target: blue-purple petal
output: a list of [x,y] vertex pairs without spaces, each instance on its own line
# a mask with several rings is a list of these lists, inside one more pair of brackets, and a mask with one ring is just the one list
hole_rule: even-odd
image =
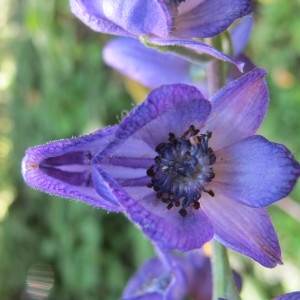
[[206,129],[212,132],[211,146],[215,151],[226,146],[238,141],[255,133],[261,124],[267,110],[269,100],[268,95],[268,89],[264,78],[267,72],[264,69],[257,68],[238,79],[228,84],[218,92],[211,98],[212,108],[211,114],[206,124]]
[[[99,176],[99,180],[107,185],[112,193],[124,208],[124,212],[132,222],[138,226],[150,240],[154,241],[162,250],[171,250],[176,249],[180,251],[185,251],[202,247],[204,243],[210,240],[213,235],[213,230],[209,220],[203,212],[194,210],[189,211],[188,216],[184,218],[179,214],[177,210],[168,210],[165,204],[160,201],[156,196],[155,192],[145,186],[122,187],[110,174],[105,172],[100,165],[97,169],[97,176]],[[105,160],[101,163],[105,164]],[[101,190],[97,191],[101,193]]]
[[106,18],[103,12],[102,5],[102,0],[70,0],[70,4],[71,12],[80,20],[86,25],[92,29],[99,32],[116,35],[132,37],[134,35],[125,29],[127,28],[123,28],[116,24],[112,21]]
[[162,0],[113,0],[115,1],[107,0],[102,0],[102,10],[105,17],[117,25],[136,36],[143,35],[153,35],[161,37],[166,37],[169,33],[171,26],[171,17],[164,1]]
[[124,300],[150,300],[154,299],[163,300],[178,300],[183,299],[187,292],[187,284],[182,268],[179,264],[181,260],[184,262],[184,260],[174,256],[169,255],[173,265],[169,268],[163,264],[164,263],[157,258],[151,258],[145,262],[131,279],[126,286],[121,299]]
[[293,292],[285,294],[284,294],[273,299],[274,300],[299,300],[300,298],[300,291],[295,291],[297,292]]
[[190,63],[187,61],[171,53],[163,53],[152,48],[147,47],[135,39],[125,38],[118,38],[112,40],[107,43],[103,50],[103,58],[106,63],[123,74],[133,79],[150,88],[154,88],[164,84],[171,84],[180,83],[193,84],[190,74]]
[[162,86],[150,92],[146,100],[130,112],[128,116],[121,121],[116,132],[114,142],[106,149],[98,155],[98,162],[109,154],[113,152],[115,148],[119,146],[131,137],[134,140],[141,140],[148,144],[150,148],[154,150],[157,145],[168,140],[170,131],[177,136],[181,136],[192,124],[197,128],[202,128],[211,110],[210,102],[206,100],[196,87],[180,84],[175,85],[168,85]]
[[191,62],[195,62],[193,58],[189,55],[184,55],[184,49],[187,49],[191,51],[195,52],[199,54],[207,54],[224,61],[229,62],[235,65],[241,72],[243,71],[244,63],[233,58],[228,55],[221,52],[219,50],[199,41],[193,40],[188,40],[180,39],[174,36],[171,36],[165,39],[161,39],[156,37],[148,37],[146,42],[152,43],[150,44],[167,47],[175,46],[182,47],[182,51],[173,53],[177,55],[186,59]]
[[281,252],[277,236],[271,221],[266,211],[261,208],[251,208],[238,203],[237,202],[226,197],[219,193],[215,193],[215,198],[211,198],[203,197],[201,203],[201,207],[208,216],[213,225],[216,239],[225,246],[250,257],[266,267],[274,268],[277,264],[281,264]]
[[220,2],[219,0],[205,0],[200,2],[195,7],[194,3],[195,1],[186,1],[180,4],[178,8],[179,12],[175,19],[174,24],[175,26],[174,35],[181,37],[198,38],[212,37],[227,29],[231,25],[233,21],[246,15],[252,12],[252,0],[229,0]]
[[108,144],[112,140],[116,127],[107,127],[106,129],[100,130],[92,134],[77,138],[55,141],[44,145],[38,146],[28,149],[22,163],[22,172],[26,183],[32,187],[49,193],[55,195],[68,198],[74,198],[96,207],[100,207],[112,211],[120,211],[121,208],[116,199],[110,201],[99,196],[95,190],[92,172],[91,162],[94,155]]
[[153,34],[160,37],[164,37],[168,35],[171,27],[171,17],[164,1],[160,0],[118,0],[114,1],[106,0],[70,0],[71,11],[75,16],[92,29],[99,32],[123,36],[128,36],[151,35]]
[[253,25],[253,20],[252,16],[246,16],[241,19],[241,21],[235,26],[234,26],[230,33],[231,37],[231,40],[233,48],[234,56],[236,57],[241,54],[242,54],[250,38]]
[[287,196],[293,188],[300,174],[300,166],[290,151],[284,145],[270,142],[262,136],[251,136],[215,153],[217,160],[214,169],[216,175],[211,188],[245,205],[253,207],[262,207],[267,206]]
[[[185,252],[178,255],[167,253],[163,253],[162,259],[152,258],[146,261],[133,276],[128,283],[123,293],[122,300],[144,300],[148,299],[171,300],[193,299],[212,300],[212,279],[211,262],[209,258],[204,256],[203,252],[198,249],[197,250]],[[233,271],[235,281],[239,292],[241,289],[241,279],[239,275]]]

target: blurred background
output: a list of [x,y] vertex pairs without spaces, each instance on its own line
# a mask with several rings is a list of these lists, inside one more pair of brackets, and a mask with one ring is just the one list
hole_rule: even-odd
[[[134,84],[134,96],[130,94],[122,76],[105,66],[101,58],[101,48],[110,37],[94,32],[75,19],[70,12],[67,0],[40,1],[36,0],[0,0],[0,110],[0,299],[118,299],[127,281],[144,259],[152,255],[152,247],[139,231],[121,214],[108,213],[75,201],[58,198],[30,189],[23,181],[20,170],[21,160],[27,148],[53,140],[86,134],[109,124],[116,124],[126,110],[130,110],[134,104],[133,98],[139,98],[140,87]],[[256,1],[255,25],[247,53],[256,64],[267,69],[271,101],[269,110],[260,132],[270,140],[286,144],[300,161],[300,1],[264,0]],[[300,240],[299,236],[300,206],[300,184],[299,181],[290,197],[268,208],[281,242],[284,265],[271,270],[262,267],[250,259],[230,251],[231,264],[242,274],[244,283],[242,299],[268,299],[285,292],[300,290]]]

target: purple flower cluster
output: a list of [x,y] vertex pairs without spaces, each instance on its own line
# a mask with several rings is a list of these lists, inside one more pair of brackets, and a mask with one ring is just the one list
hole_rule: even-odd
[[[105,61],[126,75],[153,89],[142,103],[135,107],[118,125],[106,127],[91,134],[75,138],[56,141],[28,149],[22,163],[22,173],[27,184],[43,191],[66,198],[73,198],[93,206],[113,212],[123,212],[164,254],[164,261],[154,258],[146,262],[130,281],[125,289],[122,299],[182,299],[188,295],[196,299],[210,299],[212,291],[212,278],[209,260],[194,250],[200,248],[213,238],[225,246],[248,256],[266,267],[274,267],[282,262],[278,238],[265,207],[287,196],[292,190],[300,175],[300,166],[289,149],[283,145],[271,142],[256,133],[262,123],[268,107],[269,97],[265,79],[266,71],[256,67],[242,53],[250,34],[253,19],[247,17],[230,31],[233,58],[204,43],[202,39],[217,35],[228,28],[234,21],[252,12],[252,0],[70,0],[72,12],[83,22],[96,31],[121,36],[108,44],[104,50]],[[199,70],[206,73],[207,69],[200,57],[204,53],[234,64],[242,71],[245,64],[245,74],[233,72],[227,74],[227,84],[212,96],[208,96],[207,87],[208,75],[199,80]],[[277,299],[293,299],[297,293],[278,297]],[[171,250],[179,250],[181,254],[170,254]],[[235,275],[237,285],[240,290],[240,279]],[[147,48],[137,40],[142,41],[151,48]]]
[[[210,46],[200,41],[199,38],[205,38],[214,36],[220,33],[229,27],[235,20],[251,13],[252,11],[252,0],[227,0],[223,1],[217,0],[116,0],[70,0],[71,10],[81,21],[94,30],[104,33],[134,38],[139,38],[148,44],[158,47],[182,47],[187,50],[208,54],[215,57],[236,64],[241,70],[244,64]],[[188,57],[180,51],[181,55]]]
[[[206,96],[208,94],[206,73],[209,63],[204,61],[202,64],[188,61],[171,52],[161,52],[154,49],[146,47],[136,39],[130,38],[121,37],[110,40],[103,49],[103,59],[109,66],[117,70],[126,76],[131,78],[145,86],[152,89],[164,84],[168,84],[183,83],[197,86]],[[254,66],[249,59],[242,54],[242,53],[248,42],[254,19],[250,16],[246,16],[230,31],[231,41],[232,41],[234,57],[245,63],[244,70],[246,72],[253,70]],[[230,78],[235,78],[240,77],[242,73],[236,72],[239,75],[229,74]]]
[[[154,299],[161,300],[165,299],[170,300],[180,300],[190,296],[191,299],[208,300],[212,299],[212,280],[211,263],[210,259],[198,250],[187,252],[181,255],[171,254],[165,254],[162,259],[155,257],[146,261],[134,275],[130,280],[125,288],[121,300],[138,300]],[[236,288],[240,291],[242,285],[241,278],[237,273],[233,271]]]

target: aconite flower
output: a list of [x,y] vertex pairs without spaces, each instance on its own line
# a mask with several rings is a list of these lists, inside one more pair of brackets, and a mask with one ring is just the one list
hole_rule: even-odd
[[[189,298],[197,300],[208,300],[212,299],[212,277],[211,262],[209,257],[205,256],[202,251],[196,250],[179,255],[168,253],[163,255],[161,258],[157,257],[151,258],[144,262],[139,269],[128,282],[121,298],[123,300],[153,299],[162,300],[181,300]],[[234,278],[237,289],[241,291],[241,278],[237,273],[233,271]]]
[[23,162],[23,174],[28,184],[42,190],[67,197],[72,197],[93,205],[114,211],[122,211],[161,249],[186,251],[199,248],[213,237],[227,247],[249,256],[268,268],[281,263],[281,253],[277,236],[265,207],[288,195],[294,186],[300,174],[300,167],[289,150],[283,145],[271,142],[259,135],[254,135],[263,120],[268,104],[268,92],[265,80],[266,71],[257,68],[227,85],[208,100],[193,86],[179,84],[162,86],[150,92],[145,101],[136,107],[122,120],[120,124],[81,138],[54,142],[28,150]]
[[[170,52],[161,52],[145,46],[136,39],[124,37],[120,37],[111,40],[103,47],[103,59],[106,64],[145,86],[152,89],[164,84],[184,83],[196,86],[200,89],[202,93],[206,94],[207,86],[206,74],[209,61],[203,61],[202,64],[188,61]],[[246,73],[256,67],[242,53],[248,42],[253,24],[253,19],[250,15],[242,18],[240,22],[234,26],[230,32],[232,50],[234,57],[245,63],[244,70]],[[235,68],[231,68],[238,75],[234,77],[240,77],[242,74]],[[234,73],[229,75],[233,78]]]
[[[116,0],[70,0],[71,10],[77,18],[94,30],[99,32],[121,36],[139,38],[149,45],[167,47],[172,46],[183,47],[188,50],[209,54],[215,57],[235,64],[242,70],[243,63],[231,58],[227,55],[208,45],[200,41],[199,38],[205,38],[214,36],[226,30],[235,20],[251,13],[252,11],[252,0],[226,0],[221,2],[218,0]],[[183,55],[184,50],[175,51]],[[189,54],[184,56],[189,58]]]

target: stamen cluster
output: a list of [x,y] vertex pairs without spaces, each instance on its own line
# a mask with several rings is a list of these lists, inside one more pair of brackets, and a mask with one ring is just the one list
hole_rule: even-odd
[[211,147],[207,146],[212,134],[210,131],[205,134],[199,134],[200,131],[192,125],[189,128],[181,137],[177,138],[174,133],[170,132],[168,142],[159,144],[155,150],[159,155],[154,158],[155,163],[147,171],[147,175],[151,177],[151,181],[147,186],[155,190],[158,199],[167,204],[167,209],[171,209],[173,206],[180,207],[179,214],[184,217],[187,215],[187,207],[191,207],[195,209],[200,209],[200,199],[203,191],[214,197],[213,191],[204,188],[215,176],[212,166],[216,162],[216,157]]

